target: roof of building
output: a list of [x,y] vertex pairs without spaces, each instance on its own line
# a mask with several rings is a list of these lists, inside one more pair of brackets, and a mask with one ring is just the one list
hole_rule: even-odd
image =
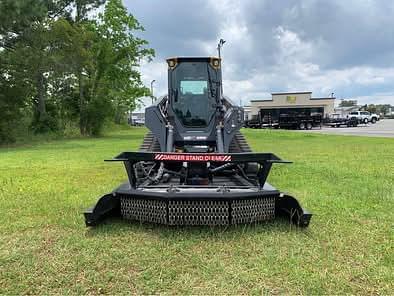
[[[327,97],[315,98],[311,97],[310,100],[334,100],[337,98],[333,97]],[[272,102],[273,100],[273,98],[269,98],[271,99],[262,99],[250,100],[250,102]],[[294,94],[293,92],[292,94]]]
[[303,92],[285,92],[271,93],[271,95],[284,95],[299,94],[309,94],[313,93],[309,91],[305,91]]
[[273,101],[273,99],[271,98],[269,99],[262,99],[250,100],[250,102],[262,102],[269,101]]
[[335,100],[337,98],[333,97],[323,97],[317,98],[311,97],[311,100],[327,100],[331,99]]

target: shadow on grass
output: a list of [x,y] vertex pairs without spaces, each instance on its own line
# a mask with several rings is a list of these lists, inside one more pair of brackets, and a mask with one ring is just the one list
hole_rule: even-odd
[[146,223],[126,221],[119,218],[111,218],[106,221],[97,227],[89,228],[86,233],[86,237],[98,237],[102,236],[109,237],[117,237],[121,236],[147,234],[154,236],[161,240],[168,241],[199,240],[223,241],[224,242],[233,240],[243,236],[249,236],[279,234],[285,233],[294,234],[306,237],[311,236],[311,231],[307,228],[300,228],[291,223],[287,219],[281,218],[277,218],[273,221],[256,223],[225,226],[174,226]]

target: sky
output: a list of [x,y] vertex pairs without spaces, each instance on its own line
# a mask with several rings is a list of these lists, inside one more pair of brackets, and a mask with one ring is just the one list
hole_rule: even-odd
[[394,0],[306,0],[302,1],[290,0],[164,0],[123,0],[126,7],[139,21],[144,27],[146,31],[138,35],[149,41],[151,47],[155,49],[157,55],[151,63],[143,62],[141,69],[145,85],[150,86],[150,82],[155,78],[154,93],[157,97],[167,93],[167,71],[166,58],[176,56],[217,56],[217,43],[220,38],[227,40],[222,49],[223,88],[225,95],[230,97],[233,101],[248,105],[251,99],[269,99],[274,92],[313,91],[312,97],[329,97],[332,92],[337,99],[356,99],[361,104],[371,103],[376,104],[388,103],[394,105]]

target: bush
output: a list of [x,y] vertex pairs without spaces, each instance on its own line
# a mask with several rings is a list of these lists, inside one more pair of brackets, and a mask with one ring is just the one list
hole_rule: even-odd
[[99,136],[102,132],[105,121],[108,116],[113,113],[112,103],[104,99],[98,98],[90,102],[88,107],[87,114],[87,128],[88,134],[95,136]]
[[59,126],[57,121],[56,118],[48,114],[44,114],[43,118],[39,118],[38,114],[34,116],[33,121],[31,125],[31,130],[36,134],[42,133],[55,132],[59,131]]
[[[2,88],[0,84],[0,108],[1,112],[0,117],[0,144],[7,143],[11,143],[16,141],[18,130],[24,127],[24,123],[23,119],[26,111],[21,107],[23,106],[21,101],[18,101],[19,95],[18,93],[13,93],[13,88]],[[1,93],[2,89],[5,92]]]
[[9,122],[1,121],[0,122],[0,144],[8,143],[12,143],[15,142],[16,138],[15,135],[12,131],[12,127],[14,124],[13,122],[7,121]]

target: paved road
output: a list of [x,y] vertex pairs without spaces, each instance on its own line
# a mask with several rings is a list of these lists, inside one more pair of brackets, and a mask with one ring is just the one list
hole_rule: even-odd
[[362,124],[357,127],[342,127],[338,128],[326,127],[322,127],[322,129],[315,129],[308,131],[299,131],[304,132],[321,133],[328,134],[351,135],[361,136],[380,137],[390,137],[394,138],[394,119],[388,119],[379,121],[375,124],[368,124],[366,125]]

